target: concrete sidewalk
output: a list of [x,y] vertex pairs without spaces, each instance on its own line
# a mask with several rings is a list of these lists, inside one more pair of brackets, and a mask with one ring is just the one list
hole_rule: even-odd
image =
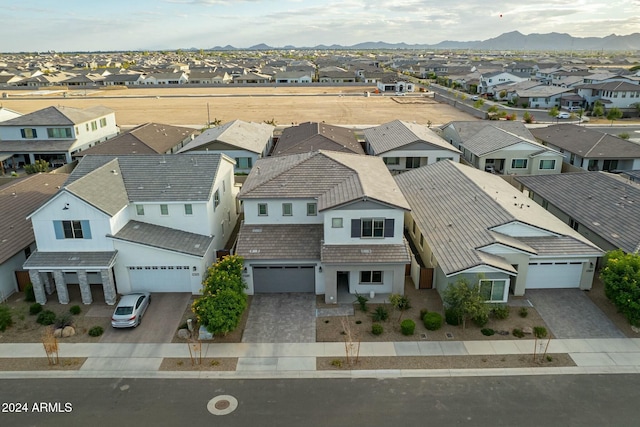
[[[60,344],[59,356],[64,358],[75,357],[87,357],[86,361],[79,370],[54,371],[0,372],[0,378],[61,378],[130,377],[185,378],[331,378],[394,377],[528,375],[607,373],[631,373],[640,374],[640,339],[614,338],[610,339],[552,339],[547,353],[567,353],[578,366],[557,368],[469,369],[451,369],[322,371],[316,370],[316,357],[345,357],[344,343],[264,343],[202,344],[202,358],[238,357],[236,371],[222,371],[175,372],[159,370],[163,358],[189,358],[189,350],[186,344],[77,343],[73,344]],[[533,354],[535,340],[495,340],[489,341],[372,342],[362,342],[360,348],[360,357],[381,356],[443,356]],[[0,344],[0,358],[33,357],[46,357],[42,344],[34,343],[22,344]]]

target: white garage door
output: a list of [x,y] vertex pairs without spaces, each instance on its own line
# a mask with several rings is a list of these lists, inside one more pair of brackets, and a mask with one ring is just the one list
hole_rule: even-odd
[[191,292],[190,273],[190,267],[186,266],[133,266],[128,268],[132,292],[146,291],[155,292]]
[[300,292],[315,292],[315,265],[265,265],[263,266],[253,266],[253,273],[254,293],[277,293]]
[[533,262],[529,264],[526,285],[526,289],[573,288],[579,288],[583,266],[583,262],[555,261],[546,261],[544,262]]

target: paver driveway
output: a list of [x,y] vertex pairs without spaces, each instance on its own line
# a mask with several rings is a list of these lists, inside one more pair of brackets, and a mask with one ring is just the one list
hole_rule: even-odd
[[551,289],[549,290],[526,290],[526,296],[544,320],[556,338],[625,338],[625,336],[593,302],[580,289]]
[[241,342],[254,343],[279,343],[312,342],[316,341],[315,295],[304,293],[278,293],[274,294],[257,294],[253,296],[244,333]]

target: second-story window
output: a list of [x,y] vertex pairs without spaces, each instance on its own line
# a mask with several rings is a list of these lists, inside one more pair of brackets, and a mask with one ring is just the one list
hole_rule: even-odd
[[332,218],[332,228],[343,228],[343,218]]
[[164,204],[162,204],[161,203],[160,208],[161,215],[168,215],[168,205]]
[[317,204],[315,203],[307,203],[307,216],[316,216],[317,214]]
[[184,208],[185,215],[192,215],[193,213],[193,211],[192,204],[186,204],[185,203]]
[[268,205],[265,203],[259,203],[258,206],[258,215],[261,216],[267,216],[268,214]]
[[145,214],[144,209],[144,205],[136,205],[136,211],[137,215],[142,216]]
[[292,203],[283,203],[282,206],[282,215],[285,216],[292,216]]
[[214,212],[216,207],[217,208],[218,207],[220,203],[220,199],[219,190],[216,190],[214,194]]
[[384,219],[362,219],[362,226],[361,237],[384,237]]
[[37,138],[37,130],[34,128],[23,128],[25,129],[21,129],[21,134],[22,138],[27,139],[33,139]]
[[71,128],[47,128],[47,132],[48,138],[72,138],[72,132]]

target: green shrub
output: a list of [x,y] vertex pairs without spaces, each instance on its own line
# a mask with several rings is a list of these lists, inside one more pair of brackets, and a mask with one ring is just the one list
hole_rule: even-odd
[[427,330],[433,331],[437,330],[441,328],[443,323],[443,318],[439,313],[433,312],[429,312],[424,315],[423,320],[424,325]]
[[552,362],[553,361],[553,357],[551,355],[547,355],[546,358],[546,359],[548,362]]
[[28,302],[34,302],[36,301],[33,287],[34,286],[30,283],[25,286],[24,292],[25,294],[25,301]]
[[36,302],[30,305],[29,310],[30,315],[35,315],[39,313],[43,310],[43,308],[41,304]]
[[55,323],[56,319],[56,314],[50,310],[44,310],[39,313],[36,322],[42,325],[51,325]]
[[523,318],[526,318],[528,315],[528,311],[527,307],[521,307],[519,311],[519,316]]
[[454,326],[458,326],[460,323],[460,315],[458,311],[456,309],[452,308],[448,308],[446,309],[445,310],[445,320],[447,324]]
[[492,310],[493,315],[496,319],[503,320],[508,318],[510,313],[510,308],[506,305],[496,305]]
[[0,331],[4,332],[7,328],[13,325],[13,321],[11,311],[9,307],[4,305],[0,306]]
[[73,315],[79,315],[81,312],[81,308],[79,305],[75,305],[70,307],[69,312]]
[[547,335],[547,330],[545,327],[539,326],[537,326],[533,328],[533,333],[536,338],[541,339],[546,337]]
[[428,312],[428,310],[423,308],[423,309],[420,310],[419,320],[423,320],[425,316]]
[[408,296],[396,294],[392,294],[389,298],[389,302],[393,305],[393,307],[401,311],[403,311],[407,310],[411,308],[410,301],[409,297]]
[[342,360],[338,359],[334,359],[331,361],[331,365],[334,367],[341,368],[343,363],[342,364]]
[[475,324],[479,327],[484,327],[488,322],[489,318],[488,313],[482,313],[472,319]]
[[514,328],[512,332],[513,336],[514,336],[518,338],[523,338],[525,335],[521,328]]
[[372,334],[377,335],[381,335],[383,332],[383,327],[381,324],[377,323],[373,323],[372,326]]
[[401,330],[402,334],[406,336],[413,335],[415,330],[415,322],[410,319],[406,319],[401,322]]
[[89,336],[96,337],[100,336],[104,333],[104,329],[100,326],[95,326],[90,329],[89,328],[88,334]]
[[481,333],[486,336],[491,336],[495,334],[495,331],[493,329],[489,328],[483,328],[482,330],[481,328]]
[[361,311],[366,312],[367,310],[367,308],[366,303],[368,302],[368,298],[365,297],[365,296],[358,294],[356,294],[357,301],[359,305]]
[[73,320],[70,314],[63,314],[61,315],[56,317],[54,323],[55,328],[63,328],[67,326],[73,326]]
[[372,315],[372,318],[374,322],[386,321],[388,319],[389,315],[388,310],[383,306],[377,306],[375,310]]

